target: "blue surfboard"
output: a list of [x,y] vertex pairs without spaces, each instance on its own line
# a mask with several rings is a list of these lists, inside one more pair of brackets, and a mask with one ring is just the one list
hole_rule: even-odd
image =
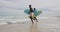
[[[35,16],[37,16],[41,14],[41,11],[35,10],[34,12]],[[24,12],[27,14],[29,14],[30,10],[29,9],[25,9]]]
[[27,14],[29,14],[30,10],[28,9],[27,9],[23,11]]

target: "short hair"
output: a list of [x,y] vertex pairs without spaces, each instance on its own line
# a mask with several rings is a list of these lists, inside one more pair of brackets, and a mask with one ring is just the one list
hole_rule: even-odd
[[35,8],[34,9],[35,11]]
[[31,5],[28,6],[31,7]]

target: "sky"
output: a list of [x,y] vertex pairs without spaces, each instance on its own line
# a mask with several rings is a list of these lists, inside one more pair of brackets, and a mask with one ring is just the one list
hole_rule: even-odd
[[52,7],[52,10],[60,10],[60,0],[0,0],[0,16],[3,15],[18,15],[22,14],[23,11],[26,7],[27,9],[29,4],[30,5],[31,4],[33,8],[44,8],[45,9],[46,8],[51,9]]

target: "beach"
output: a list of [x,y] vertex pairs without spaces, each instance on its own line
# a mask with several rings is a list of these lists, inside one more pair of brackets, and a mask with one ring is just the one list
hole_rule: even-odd
[[0,28],[0,32],[60,32],[60,19],[59,21],[60,18],[58,17],[48,17],[48,19],[39,19],[39,22],[34,22],[33,25],[30,21],[26,23],[21,23],[9,24],[1,25]]
[[[0,0],[0,32],[60,32],[60,0]],[[35,11],[35,9],[34,8],[36,8],[36,11],[38,11],[39,13],[37,13],[38,16],[36,17],[38,19],[38,22],[34,21],[34,23],[32,23],[29,17],[30,16],[30,14],[27,14],[23,11],[28,10],[26,11],[27,12],[29,11],[30,12],[30,10],[31,10],[31,13],[32,11]],[[40,12],[39,11],[42,11],[41,14],[39,14]],[[30,6],[29,5],[31,5],[31,8],[29,8]],[[29,10],[29,9],[31,9]],[[36,12],[35,12],[36,13]],[[38,14],[39,14],[39,15]]]

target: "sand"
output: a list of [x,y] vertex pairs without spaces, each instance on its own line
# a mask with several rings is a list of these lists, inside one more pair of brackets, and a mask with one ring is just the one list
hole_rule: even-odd
[[60,32],[60,18],[58,17],[50,17],[47,19],[39,19],[39,22],[34,22],[32,25],[32,23],[28,21],[27,23],[21,23],[11,24],[1,25],[0,28],[0,32]]

